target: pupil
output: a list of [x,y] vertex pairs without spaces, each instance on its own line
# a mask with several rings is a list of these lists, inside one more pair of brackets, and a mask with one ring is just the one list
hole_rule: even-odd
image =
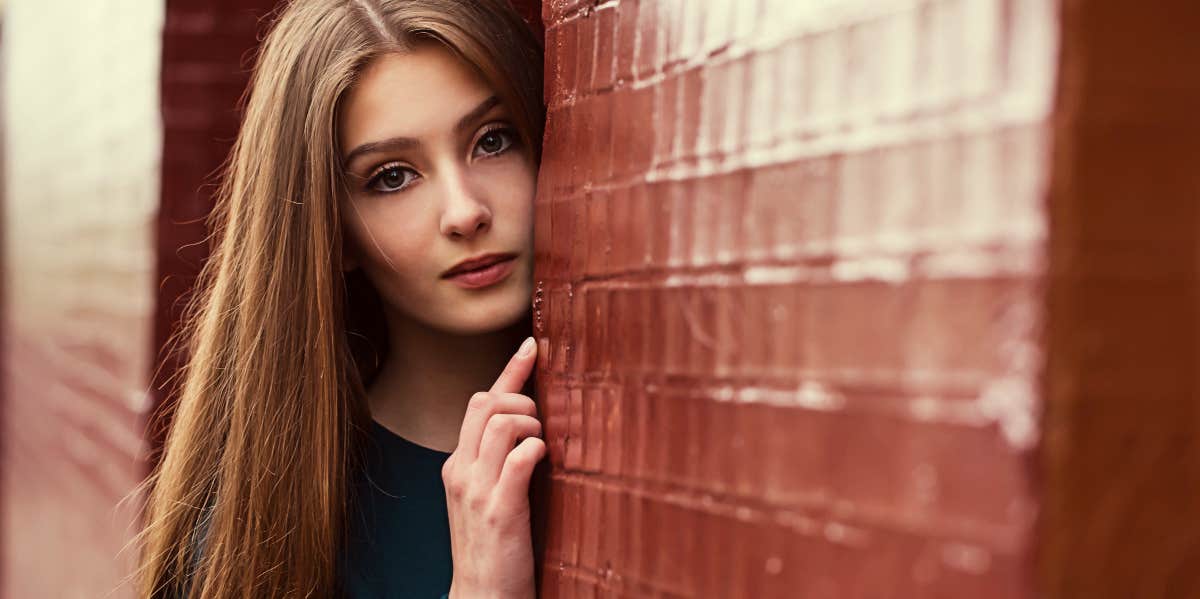
[[390,186],[397,186],[403,181],[398,170],[393,168],[385,172],[384,177],[384,182]]
[[483,138],[482,143],[483,148],[489,153],[493,153],[499,150],[501,144],[500,143],[499,136],[494,133],[489,133]]

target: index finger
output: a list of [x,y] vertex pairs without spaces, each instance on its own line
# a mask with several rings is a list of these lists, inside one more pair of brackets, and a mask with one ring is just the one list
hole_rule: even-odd
[[519,393],[523,387],[531,372],[536,361],[536,344],[532,337],[528,337],[507,364],[504,369],[490,389],[491,392],[514,393]]

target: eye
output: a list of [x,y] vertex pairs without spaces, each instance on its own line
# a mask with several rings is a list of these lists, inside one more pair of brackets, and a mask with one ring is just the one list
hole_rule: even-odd
[[498,127],[486,131],[479,139],[476,144],[474,154],[475,157],[485,157],[499,154],[510,148],[515,142],[516,137],[514,131],[508,128],[502,127]]
[[407,187],[417,178],[417,174],[413,169],[397,164],[389,164],[377,170],[369,180],[367,186],[369,190],[385,193],[397,192]]

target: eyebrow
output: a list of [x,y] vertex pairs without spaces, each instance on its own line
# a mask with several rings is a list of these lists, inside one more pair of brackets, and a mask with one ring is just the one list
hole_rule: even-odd
[[[399,136],[377,141],[369,142],[359,145],[346,155],[343,161],[343,167],[348,169],[353,160],[361,155],[381,151],[399,151],[419,146],[420,142],[415,138]],[[498,96],[492,95],[484,100],[474,108],[461,117],[454,126],[455,133],[461,133],[490,110],[500,103]]]

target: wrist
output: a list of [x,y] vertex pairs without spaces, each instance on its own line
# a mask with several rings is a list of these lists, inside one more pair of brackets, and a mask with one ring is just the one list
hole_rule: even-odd
[[452,581],[448,595],[448,599],[536,599],[536,594],[532,584],[526,591],[503,591],[480,585],[472,585],[459,581]]

